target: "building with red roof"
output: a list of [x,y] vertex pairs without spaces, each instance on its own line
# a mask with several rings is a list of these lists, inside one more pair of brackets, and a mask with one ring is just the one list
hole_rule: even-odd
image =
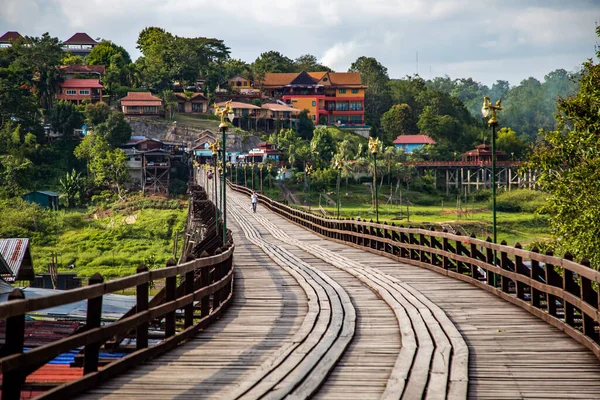
[[12,42],[23,37],[18,32],[14,31],[9,31],[4,34],[4,35],[0,36],[0,48],[5,48],[10,47],[12,46]]
[[164,112],[162,108],[162,99],[152,95],[151,92],[128,92],[127,96],[119,100],[122,108],[122,112],[127,116],[157,116]]
[[194,93],[190,96],[187,96],[183,93],[175,93],[177,104],[178,102],[178,113],[204,113],[208,111],[208,99],[201,93]]
[[[491,145],[486,143],[482,143],[484,144],[477,145],[475,149],[469,151],[462,154],[462,161],[472,163],[487,164],[492,162],[492,152]],[[496,150],[496,161],[506,161],[507,157],[506,153]]]
[[99,102],[102,98],[102,92],[103,86],[98,79],[68,79],[63,82],[59,83],[59,91],[57,95],[57,100],[64,100],[79,104],[86,98],[92,102]]
[[35,277],[30,249],[30,240],[27,238],[8,238],[4,239],[0,239],[0,274],[1,278],[8,282],[22,281],[27,280],[33,280]]
[[433,139],[426,135],[421,134],[417,135],[401,135],[396,138],[393,143],[397,149],[402,149],[406,153],[411,153],[415,150],[425,145],[435,145],[436,143]]
[[351,72],[308,72],[304,71],[299,73],[266,73],[261,82],[255,82],[255,87],[261,87],[268,96],[278,98],[295,108],[301,110],[308,110],[309,116],[315,123],[333,125],[344,127],[360,126],[364,125],[364,99],[366,87],[362,84],[360,74]]
[[93,39],[86,33],[82,32],[78,32],[62,43],[63,50],[75,55],[84,57],[91,52],[91,50],[99,43]]

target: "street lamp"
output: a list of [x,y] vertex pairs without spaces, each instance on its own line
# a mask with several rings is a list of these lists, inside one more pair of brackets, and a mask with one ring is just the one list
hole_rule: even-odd
[[375,200],[376,218],[376,222],[379,223],[378,200],[377,174],[377,154],[380,148],[381,144],[380,140],[378,138],[374,138],[370,137],[368,145],[369,151],[373,154],[374,166],[373,183],[375,191]]
[[255,166],[254,161],[252,161],[251,166],[251,180],[252,190],[254,193],[254,168]]
[[272,180],[273,178],[271,174],[272,172],[272,164],[270,164],[267,166],[267,170],[269,178],[269,188],[272,189]]
[[213,171],[214,169],[213,178],[213,197],[215,208],[215,223],[218,230],[219,211],[218,207],[217,186],[217,156],[219,148],[218,140],[214,140],[216,141],[209,146],[212,152],[213,160]]
[[340,216],[340,191],[341,173],[343,166],[343,160],[340,158],[335,158],[333,162],[333,168],[337,170],[338,171],[337,182],[337,217],[339,220]]
[[261,163],[259,166],[260,180],[260,193],[264,192],[263,191],[263,178],[262,180],[263,166],[265,166]]
[[488,121],[488,125],[492,127],[492,195],[493,201],[492,205],[493,221],[493,243],[497,243],[496,207],[496,153],[495,149],[496,141],[496,129],[498,122],[496,112],[503,109],[501,106],[501,99],[498,100],[495,105],[492,104],[490,99],[488,96],[484,96],[484,100],[482,108],[482,114],[485,119],[491,112],[491,116]]
[[215,108],[215,115],[219,115],[221,118],[221,122],[219,126],[222,132],[222,163],[223,169],[221,186],[222,184],[222,199],[223,207],[222,205],[223,223],[223,245],[226,245],[227,241],[227,228],[226,223],[227,219],[226,206],[226,179],[227,173],[226,167],[227,163],[226,140],[226,133],[230,123],[226,120],[233,121],[234,115],[233,109],[231,105],[232,101],[230,99],[225,105],[223,109],[217,106]]
[[309,164],[306,168],[306,172],[308,184],[308,204],[309,210],[310,212],[311,204],[310,206],[311,196],[311,186],[310,182],[311,182],[310,176],[311,176],[313,171],[313,167],[310,165]]

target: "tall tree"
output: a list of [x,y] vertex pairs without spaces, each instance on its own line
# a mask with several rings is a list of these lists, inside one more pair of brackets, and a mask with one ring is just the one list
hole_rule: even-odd
[[368,86],[365,95],[365,119],[368,124],[372,126],[373,131],[378,135],[380,132],[380,121],[382,116],[392,105],[392,100],[389,85],[389,78],[387,68],[374,58],[361,56],[350,66],[349,72],[356,72],[360,73],[362,84]]
[[407,104],[396,104],[389,109],[388,111],[384,113],[381,119],[381,125],[385,133],[385,140],[389,143],[393,142],[397,136],[417,133],[416,119],[411,107]]
[[88,65],[103,65],[108,67],[113,59],[113,56],[120,54],[118,68],[122,68],[132,62],[130,55],[124,48],[108,40],[104,40],[94,47],[87,56],[86,58]]
[[297,127],[298,133],[302,139],[307,140],[311,140],[313,136],[314,129],[314,125],[312,121],[308,115],[309,110],[304,110],[298,114],[298,123]]
[[95,129],[96,134],[104,139],[107,143],[113,147],[117,147],[127,142],[131,137],[132,129],[125,119],[123,114],[119,112],[112,112],[105,121],[97,125]]
[[320,167],[324,167],[328,165],[332,159],[333,156],[336,151],[336,145],[330,128],[324,127],[315,129],[313,138],[311,140],[310,145],[311,151],[315,156],[315,160]]
[[326,66],[319,63],[317,59],[314,55],[309,54],[305,54],[300,56],[293,61],[295,72],[300,72],[304,71],[311,72],[332,72],[333,70]]
[[293,61],[289,58],[276,51],[268,51],[259,55],[252,65],[253,72],[255,81],[261,82],[266,73],[279,73],[294,72],[295,69]]
[[72,136],[75,129],[80,129],[84,122],[84,116],[77,106],[68,101],[59,101],[51,109],[48,116],[49,122],[55,132],[60,133],[66,136]]
[[[600,196],[600,146],[600,121],[597,113],[600,108],[600,64],[595,64],[590,60],[584,63],[579,89],[576,96],[558,100],[557,129],[544,132],[544,145],[536,148],[528,166],[539,170],[538,184],[550,195],[544,208],[547,213],[552,231],[557,240],[555,244],[559,252],[569,251],[577,258],[588,257],[597,269],[600,264],[600,237],[596,229],[600,224],[600,204],[597,200]],[[600,38],[600,27],[596,27],[596,33]],[[596,55],[600,57],[600,50]]]

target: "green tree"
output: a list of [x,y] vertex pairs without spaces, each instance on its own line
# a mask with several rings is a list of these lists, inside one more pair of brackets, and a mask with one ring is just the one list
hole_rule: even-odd
[[[88,65],[100,65],[109,66],[113,60],[119,60],[116,67],[120,69],[131,63],[131,58],[128,52],[122,47],[108,40],[104,40],[94,47],[87,56],[86,58]],[[115,59],[113,57],[117,54],[121,56]]]
[[511,159],[515,159],[520,160],[526,155],[528,147],[527,141],[517,135],[517,133],[511,129],[506,127],[502,127],[498,132],[497,139],[497,149],[504,152]]
[[[557,128],[551,131],[544,131],[544,144],[535,149],[528,166],[539,171],[538,183],[542,189],[550,194],[544,209],[548,216],[551,229],[557,240],[555,244],[559,252],[571,252],[576,258],[588,257],[596,268],[600,265],[600,237],[597,233],[597,228],[600,224],[600,204],[597,200],[600,196],[600,146],[600,124],[598,113],[600,106],[600,64],[595,64],[590,60],[583,64],[582,76],[579,89],[576,95],[558,101]],[[596,27],[596,33],[600,38],[600,27]]]
[[84,122],[84,114],[80,111],[76,105],[68,101],[58,101],[52,108],[49,113],[48,118],[50,124],[55,132],[59,133],[66,136],[72,136],[75,129],[81,129]]
[[90,170],[93,174],[97,185],[106,185],[112,188],[118,196],[122,198],[124,184],[129,180],[129,175],[126,164],[127,157],[121,149],[112,149],[92,157],[90,164]]
[[260,76],[264,76],[265,73],[277,73],[294,72],[295,69],[293,61],[289,58],[276,51],[269,51],[267,52],[261,53],[252,65],[252,69],[255,75],[255,79],[257,79],[256,75]]
[[385,139],[387,143],[393,142],[397,136],[417,133],[416,119],[411,108],[408,104],[396,104],[390,108],[387,112],[384,113],[381,119],[381,125],[385,133]]
[[41,127],[39,123],[40,119],[40,113],[39,113],[36,99],[30,91],[16,84],[12,76],[7,79],[2,77],[2,73],[0,71],[0,128],[1,128],[15,120],[20,122],[23,126],[32,131],[39,131]]
[[333,72],[333,70],[326,66],[319,63],[318,62],[316,57],[310,54],[306,54],[300,56],[293,61],[295,72],[300,72],[304,71],[311,72]]
[[26,133],[22,130],[20,125],[14,125],[10,123],[4,126],[0,131],[0,188],[9,196],[13,196],[21,194],[29,182],[33,169],[33,163],[30,161],[34,151],[37,147],[37,141],[36,136],[30,133]]
[[60,183],[63,191],[63,195],[66,199],[67,203],[67,208],[74,207],[77,203],[77,198],[81,193],[83,184],[83,180],[80,172],[79,174],[74,168],[71,173],[67,172],[64,179],[60,179]]
[[328,166],[331,161],[336,150],[336,144],[330,128],[324,127],[316,129],[310,143],[311,152],[316,155],[316,161],[319,166],[324,167]]
[[98,102],[96,103],[91,103],[86,105],[84,113],[85,117],[86,124],[93,126],[98,125],[106,121],[111,113],[110,107],[106,103],[102,102]]
[[70,53],[66,53],[64,57],[62,58],[61,63],[63,65],[85,65],[85,61],[83,57],[75,55],[73,55]]
[[362,84],[368,87],[365,94],[365,117],[366,123],[372,126],[372,130],[378,134],[380,121],[382,116],[392,105],[392,101],[389,83],[389,78],[387,68],[385,67],[374,58],[361,56],[352,64],[348,71],[360,73]]
[[47,32],[40,37],[25,37],[14,42],[11,48],[14,58],[10,65],[10,69],[15,72],[14,76],[18,85],[25,85],[32,89],[41,107],[46,110],[50,109],[52,106],[59,87],[60,75],[59,67],[64,54],[58,38],[49,36]]
[[177,112],[178,102],[177,104],[175,93],[171,90],[163,90],[161,94],[162,99],[165,103],[165,107],[169,120],[173,120],[176,112]]
[[131,137],[132,129],[125,119],[123,114],[119,112],[112,112],[104,122],[99,124],[95,128],[95,133],[106,141],[111,147],[117,147],[127,142]]
[[312,121],[308,115],[309,111],[305,109],[298,114],[298,123],[297,127],[298,133],[302,139],[307,140],[311,140],[313,136],[314,129],[314,125]]

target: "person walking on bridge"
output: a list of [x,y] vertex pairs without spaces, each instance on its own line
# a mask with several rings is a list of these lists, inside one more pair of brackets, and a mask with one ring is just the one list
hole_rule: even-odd
[[253,192],[252,196],[251,197],[252,208],[254,213],[256,213],[256,212],[258,197],[256,192]]

